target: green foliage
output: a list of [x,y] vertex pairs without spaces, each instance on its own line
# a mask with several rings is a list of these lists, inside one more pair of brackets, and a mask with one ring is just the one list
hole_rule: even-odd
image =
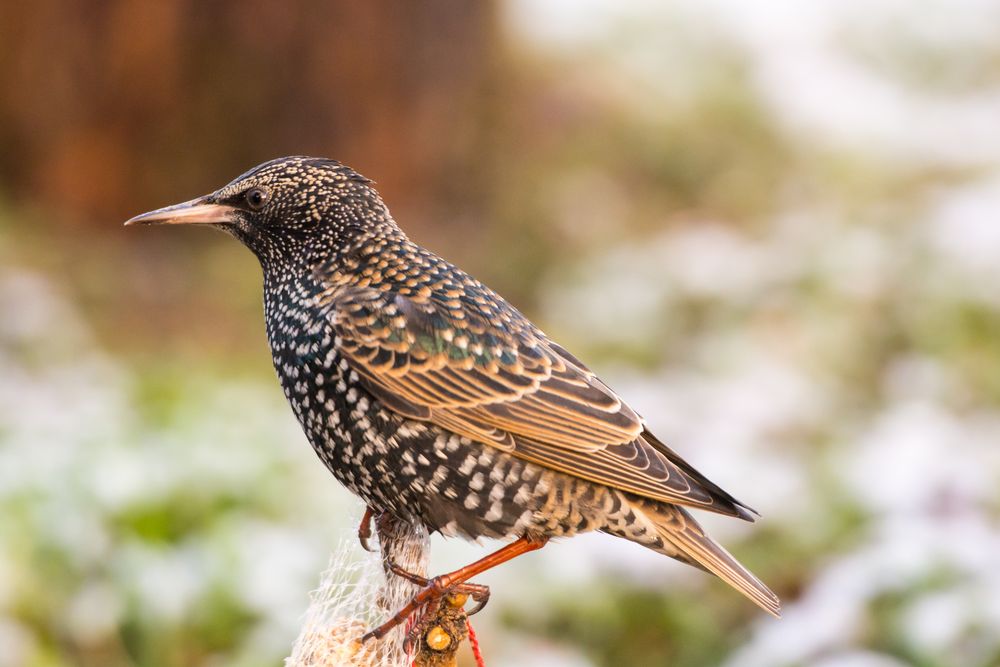
[[696,600],[689,594],[666,594],[654,588],[605,579],[589,585],[585,594],[563,592],[554,595],[550,605],[536,613],[520,611],[505,618],[513,630],[541,632],[567,644],[581,648],[596,664],[610,667],[620,665],[667,665],[683,667],[718,664],[740,639],[737,623],[747,619],[719,618],[706,604],[691,604]]

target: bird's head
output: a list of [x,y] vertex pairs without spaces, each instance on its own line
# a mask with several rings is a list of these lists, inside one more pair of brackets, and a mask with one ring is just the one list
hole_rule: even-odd
[[369,180],[351,169],[333,160],[299,156],[275,159],[257,166],[215,192],[189,201],[159,209],[132,218],[124,224],[200,224],[219,228],[238,238],[257,255],[265,269],[293,264],[313,264],[325,261],[364,237],[389,230],[398,231],[385,206]]

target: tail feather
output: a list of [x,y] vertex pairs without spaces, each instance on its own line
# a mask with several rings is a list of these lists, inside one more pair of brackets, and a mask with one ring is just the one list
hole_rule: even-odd
[[664,504],[637,503],[632,501],[633,508],[645,515],[656,528],[658,535],[663,542],[664,551],[674,557],[696,565],[714,574],[742,593],[761,608],[776,617],[781,617],[780,600],[773,592],[720,545],[708,536],[692,516],[684,509],[676,505]]

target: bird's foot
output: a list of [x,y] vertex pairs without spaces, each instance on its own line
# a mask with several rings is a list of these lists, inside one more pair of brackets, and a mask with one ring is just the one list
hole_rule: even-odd
[[405,641],[406,646],[411,646],[429,620],[437,615],[442,601],[455,609],[461,609],[470,597],[477,603],[466,615],[473,615],[484,608],[490,597],[490,591],[487,586],[466,582],[454,582],[452,575],[443,575],[429,579],[409,572],[391,561],[386,561],[386,568],[394,574],[423,588],[411,600],[411,601],[385,622],[362,636],[362,643],[372,638],[381,639],[394,628],[403,623],[419,612]]
[[[453,585],[442,594],[448,603],[455,607],[463,607],[468,597],[477,603],[472,609],[465,613],[469,616],[474,615],[483,609],[489,601],[490,595],[490,590],[488,586],[469,582],[461,582]],[[433,580],[407,571],[392,561],[386,561],[386,567],[394,574],[426,589],[433,585]]]
[[524,535],[516,541],[473,563],[452,572],[429,579],[407,572],[387,560],[386,567],[392,572],[423,587],[407,604],[388,620],[362,637],[363,642],[372,638],[381,639],[391,630],[405,621],[417,611],[426,605],[429,609],[423,613],[418,620],[422,620],[438,610],[442,598],[453,593],[474,597],[478,603],[471,613],[479,612],[485,605],[489,597],[489,589],[484,586],[466,583],[468,579],[476,576],[519,555],[542,548],[548,541],[548,536],[534,536]]
[[373,534],[372,525],[373,518],[381,516],[381,513],[376,513],[370,506],[366,506],[366,508],[359,525],[358,532],[358,539],[364,549],[369,552],[376,551],[370,547],[369,542]]

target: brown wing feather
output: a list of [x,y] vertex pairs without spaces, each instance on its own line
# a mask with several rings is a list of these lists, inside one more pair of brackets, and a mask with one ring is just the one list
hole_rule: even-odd
[[391,409],[407,417],[429,421],[451,431],[553,469],[659,501],[685,504],[750,519],[743,505],[717,487],[647,433],[642,419],[586,367],[543,334],[515,310],[502,302],[504,317],[496,318],[498,296],[477,284],[477,298],[440,300],[428,295],[415,298],[388,291],[340,285],[331,287],[324,296],[340,350],[373,395]]

